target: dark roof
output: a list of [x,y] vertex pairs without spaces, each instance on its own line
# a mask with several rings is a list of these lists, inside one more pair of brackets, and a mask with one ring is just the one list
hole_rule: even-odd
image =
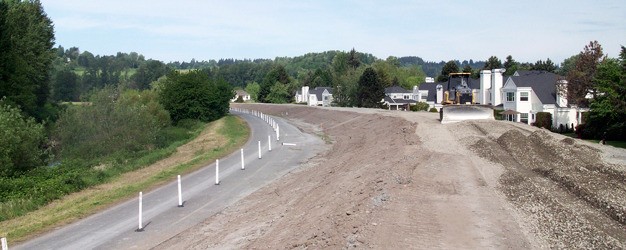
[[403,99],[395,99],[388,97],[390,96],[385,96],[384,99],[385,102],[392,104],[407,104],[416,103],[416,100],[410,100],[412,99],[407,100]]
[[518,87],[531,87],[539,99],[543,104],[556,104],[556,83],[558,79],[558,75],[550,72],[544,71],[531,71],[519,70],[512,76],[510,78],[514,83]]
[[332,88],[328,87],[316,87],[315,89],[311,90],[309,90],[309,94],[315,94],[317,98],[317,100],[322,100],[323,98],[322,93],[323,95],[324,90],[327,90],[329,94],[332,94]]
[[424,82],[426,83],[421,83],[418,88],[420,89],[418,90],[428,90],[428,95],[426,101],[430,101],[435,102],[436,100],[436,86],[440,84],[443,86],[444,83],[438,82],[428,83]]
[[384,90],[386,94],[395,93],[412,93],[412,92],[405,89],[399,86],[391,86],[393,87],[388,87]]

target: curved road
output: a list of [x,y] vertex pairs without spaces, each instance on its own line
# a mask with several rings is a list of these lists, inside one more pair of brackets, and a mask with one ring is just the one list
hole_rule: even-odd
[[[138,227],[138,200],[133,199],[32,240],[16,246],[10,249],[126,249],[130,248],[143,249],[150,248],[172,237],[186,229],[223,210],[237,201],[281,176],[296,168],[307,160],[323,150],[324,143],[320,138],[302,132],[297,128],[281,119],[274,117],[280,128],[280,141],[276,142],[276,134],[269,125],[259,118],[250,114],[230,111],[248,121],[251,129],[251,138],[244,147],[245,171],[241,171],[241,158],[239,150],[220,161],[220,185],[215,185],[215,163],[207,166],[182,178],[182,184],[184,207],[178,207],[177,185],[175,181],[143,195],[143,232],[135,232]],[[262,159],[258,159],[258,141],[262,142]],[[268,152],[268,134],[272,137],[272,151]],[[293,143],[295,146],[280,145],[283,142]]]

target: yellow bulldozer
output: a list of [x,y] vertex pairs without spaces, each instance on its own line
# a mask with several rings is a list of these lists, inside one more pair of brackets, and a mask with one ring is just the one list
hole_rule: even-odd
[[493,107],[489,105],[482,105],[477,103],[478,95],[474,93],[469,84],[471,73],[450,73],[447,84],[447,89],[443,94],[443,99],[441,103],[443,107],[440,111],[440,119],[442,124],[452,123],[467,120],[494,120],[494,116]]

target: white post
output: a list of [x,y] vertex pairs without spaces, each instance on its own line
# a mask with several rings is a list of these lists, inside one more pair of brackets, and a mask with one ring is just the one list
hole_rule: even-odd
[[219,185],[220,184],[219,179],[219,159],[216,159],[216,178],[215,185]]
[[244,156],[243,147],[241,150],[241,169],[244,170],[245,170],[244,161]]
[[258,158],[260,159],[262,158],[261,153],[261,141],[258,141]]
[[1,247],[3,247],[0,249],[4,250],[8,250],[8,246],[6,238],[2,238],[0,239],[1,243]]
[[268,135],[268,145],[269,151],[272,151],[271,146],[271,135]]
[[139,232],[143,231],[142,218],[142,192],[139,192],[139,208],[138,213],[139,211],[138,220],[138,229],[135,231]]
[[178,207],[183,207],[182,198],[182,193],[181,180],[181,176],[179,175],[177,176],[178,184]]
[[280,126],[277,126],[276,131],[276,136],[278,142],[280,140],[279,127]]

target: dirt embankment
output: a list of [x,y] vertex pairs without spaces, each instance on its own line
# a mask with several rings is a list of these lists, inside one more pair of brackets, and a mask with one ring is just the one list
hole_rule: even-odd
[[623,248],[626,232],[622,223],[624,208],[624,190],[623,167],[606,163],[600,152],[572,141],[552,138],[536,129],[507,122],[467,122],[443,126],[437,120],[437,114],[360,109],[325,109],[291,105],[245,105],[245,107],[288,119],[303,129],[321,136],[329,141],[330,150],[313,159],[304,166],[256,192],[219,214],[161,244],[158,248],[204,249],[209,248],[347,248],[355,247],[403,249],[410,248],[442,248],[446,249],[507,248],[521,249],[555,247],[567,248],[588,247]]

